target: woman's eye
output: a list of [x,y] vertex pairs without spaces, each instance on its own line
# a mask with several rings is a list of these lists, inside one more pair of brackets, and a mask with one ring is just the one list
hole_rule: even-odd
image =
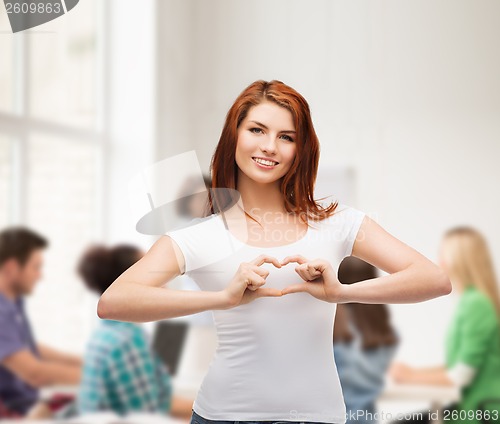
[[283,138],[284,136],[286,140],[294,142],[292,141],[294,141],[293,138],[287,135],[283,135]]
[[[249,131],[255,133],[262,133],[263,131],[263,129],[262,128],[254,127],[255,128],[250,128]],[[287,141],[293,142],[294,141],[293,138],[287,135],[283,135],[280,137],[284,137]]]

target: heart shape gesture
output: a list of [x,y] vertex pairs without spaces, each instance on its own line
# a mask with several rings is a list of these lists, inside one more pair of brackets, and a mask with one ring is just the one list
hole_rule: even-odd
[[[245,304],[264,296],[278,297],[291,293],[306,292],[321,300],[338,304],[343,285],[339,282],[331,265],[327,260],[317,259],[310,261],[300,255],[288,256],[280,263],[276,258],[268,255],[262,254],[250,262],[242,262],[230,283],[222,292],[229,309],[230,308]],[[291,285],[281,290],[274,288],[262,287],[266,282],[269,271],[260,267],[263,263],[270,263],[279,268],[293,262],[300,264],[294,269],[305,282]]]
[[300,292],[306,292],[315,297],[321,300],[333,303],[338,303],[341,297],[341,293],[343,286],[338,279],[331,264],[326,260],[322,259],[308,260],[301,255],[293,255],[285,258],[281,263],[282,266],[294,262],[300,264],[294,269],[305,282],[295,284],[288,286],[281,291],[283,295]]
[[257,298],[267,296],[282,296],[281,290],[275,288],[263,287],[269,274],[269,271],[260,267],[263,263],[271,263],[278,268],[282,266],[276,258],[268,255],[262,254],[250,262],[242,262],[230,283],[223,291],[226,301],[230,308],[251,302]]

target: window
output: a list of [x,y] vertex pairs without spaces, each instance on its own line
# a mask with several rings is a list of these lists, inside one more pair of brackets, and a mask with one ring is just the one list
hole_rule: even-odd
[[81,352],[89,329],[88,307],[90,298],[75,272],[76,260],[89,243],[103,238],[101,233],[103,192],[101,188],[106,186],[103,169],[106,140],[103,100],[102,89],[105,85],[102,59],[105,33],[102,25],[104,8],[99,0],[81,1],[70,13],[43,25],[15,34],[10,34],[10,26],[5,13],[0,13],[0,47],[2,54],[0,65],[0,202],[0,223],[1,227],[22,223],[46,236],[51,244],[44,254],[45,261],[42,280],[36,286],[35,295],[28,298],[28,310],[37,339],[58,347]]
[[12,197],[11,189],[13,185],[12,180],[12,154],[11,143],[9,138],[0,134],[0,206],[1,204],[0,213],[0,227],[6,225],[10,220],[10,215],[11,211],[9,208],[9,201]]

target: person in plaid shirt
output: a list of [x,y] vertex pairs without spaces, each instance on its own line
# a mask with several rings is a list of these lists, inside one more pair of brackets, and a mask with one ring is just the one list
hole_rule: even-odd
[[[99,411],[112,411],[120,415],[135,411],[170,414],[181,417],[191,417],[193,399],[173,397],[171,376],[167,367],[151,349],[147,334],[139,324],[109,320],[102,320],[93,333],[86,349],[79,393],[77,398],[76,407],[79,415]],[[113,248],[98,245],[89,247],[78,264],[78,271],[88,288],[102,294],[115,279],[141,257],[142,252],[134,246],[120,245]]]
[[156,412],[161,411],[171,411],[172,383],[168,370],[151,351],[143,330],[137,324],[108,320],[104,320],[94,333],[88,346],[84,364],[82,381],[78,401],[80,412],[88,412],[100,410],[111,410],[119,414],[125,414],[132,410]]

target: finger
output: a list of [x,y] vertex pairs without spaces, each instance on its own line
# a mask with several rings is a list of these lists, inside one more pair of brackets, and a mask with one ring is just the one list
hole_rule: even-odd
[[300,284],[296,284],[288,286],[281,290],[281,292],[283,295],[293,293],[303,292],[307,292],[307,284],[303,283],[298,283]]
[[259,288],[255,293],[257,297],[265,297],[267,296],[278,297],[282,296],[282,291],[274,288]]
[[312,267],[307,263],[307,264],[298,265],[295,269],[297,273],[303,280],[307,281],[311,281],[318,278],[321,274],[321,272],[318,273],[316,269]]
[[260,276],[253,272],[249,275],[248,281],[249,279],[247,286],[250,290],[256,290],[260,287],[265,284],[266,280]]
[[318,269],[319,265],[314,266],[316,265],[309,263],[307,265],[307,269],[306,273],[308,274],[310,280],[316,279],[318,277],[322,275],[321,269]]
[[252,290],[252,291],[256,290],[256,288],[253,284],[251,279],[250,278],[246,278],[244,282],[247,289]]
[[315,269],[321,271],[321,273],[322,273],[331,269],[331,264],[327,261],[323,259],[315,259],[315,260],[308,261]]
[[269,255],[262,254],[249,263],[251,263],[258,266],[262,265],[264,263],[271,263],[277,267],[277,268],[281,268],[281,265],[277,258],[273,257]]
[[295,268],[295,272],[305,281],[309,280],[310,279],[306,269],[305,270],[304,266],[298,266]]
[[322,270],[324,265],[321,260],[314,260],[316,261],[311,261],[304,264],[298,265],[295,269],[299,276],[306,281],[311,281],[315,280],[321,276],[323,272]]
[[295,262],[301,264],[303,264],[307,262],[307,260],[304,256],[300,255],[293,255],[291,256],[287,256],[281,263],[281,265],[285,265],[291,262]]
[[266,279],[270,272],[267,269],[254,265],[253,264],[251,270],[256,274]]

